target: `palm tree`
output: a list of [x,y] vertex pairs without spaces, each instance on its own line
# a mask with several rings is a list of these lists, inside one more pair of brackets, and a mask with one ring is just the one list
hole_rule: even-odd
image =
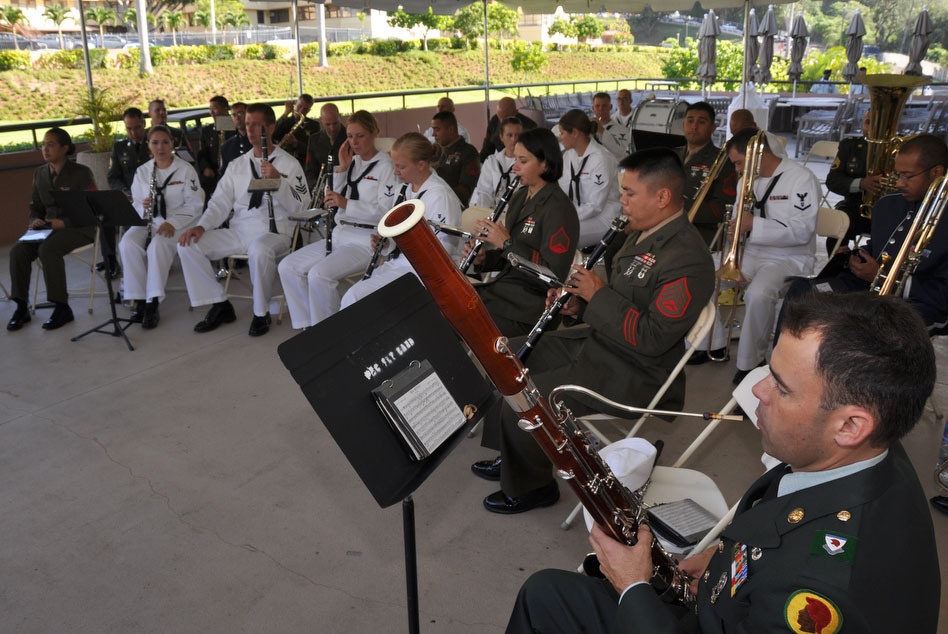
[[249,25],[250,23],[243,9],[242,8],[238,10],[233,9],[229,10],[221,17],[220,22],[223,27],[230,26],[234,27],[234,32],[235,38],[234,43],[239,45],[238,38],[240,26]]
[[68,19],[73,19],[70,13],[71,11],[61,4],[45,5],[42,15],[48,20],[57,26],[60,48],[63,49],[64,45],[63,35],[61,26],[64,21]]
[[203,27],[205,35],[205,43],[207,40],[207,32],[212,24],[212,19],[210,10],[196,10],[192,15],[192,24],[195,26],[199,26]]
[[111,9],[103,7],[94,7],[87,10],[85,16],[86,20],[95,22],[99,29],[100,37],[100,42],[101,48],[105,48],[104,33],[105,26],[108,24],[115,24],[117,19],[115,12]]
[[20,50],[16,36],[16,31],[18,26],[28,24],[28,21],[23,10],[11,5],[0,7],[0,19],[8,25],[12,31],[16,50]]
[[176,39],[176,31],[185,23],[186,23],[184,14],[180,11],[168,11],[162,14],[162,22],[166,28],[168,28],[172,31],[173,41],[173,46],[177,46]]

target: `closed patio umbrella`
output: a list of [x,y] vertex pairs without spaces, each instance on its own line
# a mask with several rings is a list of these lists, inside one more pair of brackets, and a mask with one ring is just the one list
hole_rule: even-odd
[[760,48],[758,37],[758,25],[755,13],[755,9],[751,8],[749,14],[745,36],[746,46],[745,45],[744,83],[754,81],[758,67],[758,59]]
[[909,49],[909,61],[904,70],[904,74],[923,75],[921,63],[926,54],[931,41],[931,35],[934,29],[926,6],[919,15],[918,15]]
[[758,34],[763,38],[761,45],[759,57],[759,66],[756,76],[757,82],[762,84],[770,82],[772,78],[770,70],[773,58],[774,44],[774,39],[778,30],[776,19],[772,5],[770,5],[758,28]]
[[845,45],[847,63],[842,72],[843,76],[846,80],[851,82],[858,72],[858,64],[863,52],[863,36],[867,33],[860,13],[857,9],[845,33],[847,37]]
[[699,63],[697,75],[702,81],[703,87],[708,86],[710,91],[710,86],[716,78],[717,73],[716,64],[716,49],[717,37],[721,32],[718,22],[713,10],[710,10],[705,16],[698,33],[698,47]]
[[808,29],[803,14],[799,13],[796,17],[792,26],[790,35],[792,40],[791,49],[791,61],[788,67],[788,78],[793,81],[793,93],[795,97],[797,84],[803,72],[802,61],[806,49],[808,36]]

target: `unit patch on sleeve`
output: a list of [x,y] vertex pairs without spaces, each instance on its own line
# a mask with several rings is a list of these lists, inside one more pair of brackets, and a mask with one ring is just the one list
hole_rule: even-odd
[[793,593],[786,602],[785,609],[785,621],[791,632],[798,634],[810,633],[823,634],[835,634],[840,631],[843,624],[843,617],[838,607],[830,600],[811,590],[802,589]]

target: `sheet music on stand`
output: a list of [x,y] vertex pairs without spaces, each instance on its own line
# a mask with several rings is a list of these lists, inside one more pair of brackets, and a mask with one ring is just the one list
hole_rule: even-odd
[[421,460],[437,450],[452,434],[463,426],[468,418],[454,400],[441,379],[427,360],[411,362],[409,366],[371,391],[376,403],[391,426],[397,432],[415,460]]

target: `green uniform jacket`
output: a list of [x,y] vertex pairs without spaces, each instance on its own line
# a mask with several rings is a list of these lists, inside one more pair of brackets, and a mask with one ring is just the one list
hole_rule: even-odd
[[[726,205],[735,203],[737,176],[731,160],[726,160],[693,220],[707,244],[713,239],[719,223],[724,219]],[[683,146],[676,149],[684,164],[686,176],[684,211],[688,214],[706,176],[711,169],[721,150],[710,142],[689,158],[688,162],[684,163],[687,146]]]
[[867,168],[866,164],[868,145],[863,137],[851,137],[841,141],[839,145],[837,155],[826,177],[826,185],[829,191],[843,196],[844,200],[839,203],[836,208],[850,212],[858,211],[863,198],[862,191],[851,192],[850,188],[854,180],[859,180],[866,176]]
[[[50,180],[49,164],[44,164],[35,170],[33,182],[32,197],[29,207],[31,224],[34,219],[42,219],[46,220],[61,219],[67,228],[72,226],[70,219],[60,214],[60,210],[52,195],[53,190],[66,190],[75,191],[96,189],[92,172],[88,167],[68,160],[54,182]],[[83,227],[82,230],[93,237],[95,232],[95,227]]]
[[530,275],[513,268],[507,260],[507,253],[514,253],[523,259],[550,268],[561,281],[567,277],[579,238],[579,222],[574,205],[554,181],[546,184],[532,199],[527,200],[527,188],[523,187],[512,195],[506,215],[505,224],[513,242],[508,249],[492,249],[486,252],[481,271],[501,271],[495,280],[479,289],[481,297],[491,314],[529,325],[523,333],[502,333],[506,335],[526,334],[544,311],[548,286]]
[[[895,443],[881,463],[857,473],[751,506],[784,470],[779,466],[761,477],[742,498],[732,524],[723,531],[719,549],[711,561],[699,588],[697,617],[701,634],[817,631],[824,634],[902,632],[935,634],[940,601],[940,574],[930,512],[913,467],[900,443]],[[617,632],[669,633],[690,631],[693,617],[680,621],[661,604],[649,585],[630,588],[620,605]],[[735,559],[735,544],[746,545],[747,575],[732,594],[732,563]],[[713,604],[711,598],[717,585],[722,587]]]

